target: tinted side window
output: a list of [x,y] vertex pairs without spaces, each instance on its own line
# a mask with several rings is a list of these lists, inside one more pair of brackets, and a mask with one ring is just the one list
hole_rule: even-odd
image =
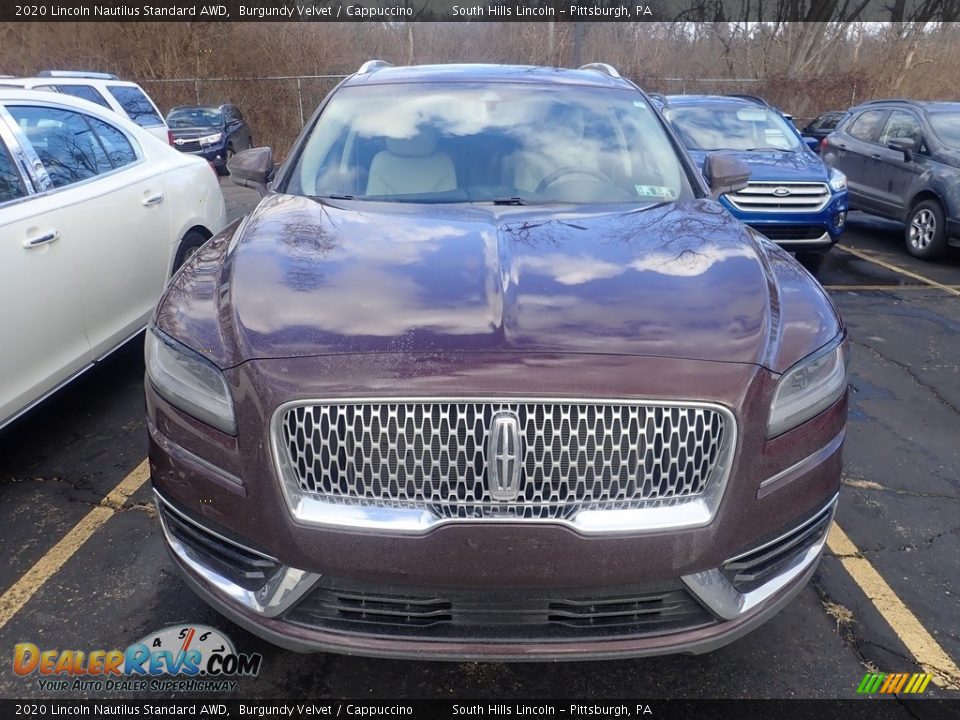
[[25,196],[27,192],[16,166],[11,156],[1,141],[0,143],[0,203],[2,203]]
[[118,168],[136,162],[137,154],[127,136],[114,126],[93,117],[87,117],[87,121],[91,126],[102,144],[108,160],[113,168]]
[[62,93],[90,101],[100,105],[106,108],[111,109],[109,104],[101,94],[94,87],[83,85],[61,85],[56,88]]
[[44,165],[54,187],[61,187],[85,180],[112,168],[109,164],[97,139],[83,115],[75,112],[49,107],[9,106],[8,110]]
[[820,126],[820,129],[831,130],[835,128],[840,122],[844,115],[836,114],[834,115],[829,115],[824,118]]
[[56,86],[50,85],[35,85],[32,89],[37,91],[50,92],[60,92]]
[[108,89],[130,118],[141,127],[149,127],[162,125],[163,121],[150,100],[138,87],[109,85]]
[[887,112],[883,110],[872,110],[861,113],[851,124],[848,131],[850,135],[858,139],[869,142],[874,142],[880,123]]
[[900,110],[895,110],[891,114],[885,126],[882,134],[880,138],[880,144],[887,145],[892,139],[909,139],[914,141],[919,149],[922,133],[919,122],[913,114]]

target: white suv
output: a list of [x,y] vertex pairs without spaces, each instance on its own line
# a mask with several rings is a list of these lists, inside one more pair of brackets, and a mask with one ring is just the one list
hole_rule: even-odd
[[94,103],[65,95],[14,88],[0,88],[0,340],[0,428],[143,329],[172,272],[226,223],[224,202],[215,171],[202,159],[179,152],[121,116]]
[[71,71],[44,71],[31,78],[0,78],[0,87],[12,86],[63,93],[96,103],[126,117],[163,141],[170,143],[169,131],[162,115],[153,101],[139,85],[133,82],[119,80],[115,75],[106,73]]

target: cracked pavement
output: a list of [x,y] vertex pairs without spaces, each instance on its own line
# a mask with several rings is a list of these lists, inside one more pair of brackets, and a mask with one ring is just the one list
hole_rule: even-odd
[[[851,698],[865,672],[921,672],[904,644],[835,557],[827,553],[813,581],[786,610],[752,634],[712,654],[622,661],[545,664],[416,663],[325,655],[302,656],[275,648],[243,631],[208,608],[185,587],[166,556],[147,487],[140,488],[0,632],[0,649],[10,657],[15,642],[28,641],[47,647],[102,649],[124,647],[152,631],[177,622],[205,623],[225,630],[240,651],[264,654],[261,676],[244,681],[236,696],[275,699],[291,697],[620,697]],[[820,280],[827,286],[880,285],[885,289],[831,291],[852,336],[850,420],[845,449],[845,471],[837,520],[858,549],[956,663],[960,658],[960,519],[956,505],[960,497],[960,298],[836,250],[826,261]],[[5,591],[145,457],[142,342],[135,341],[0,435],[0,549],[9,561],[0,565],[0,585]],[[945,284],[960,284],[960,252],[943,264],[922,263],[905,254],[900,225],[854,215],[844,243]],[[42,696],[35,682],[15,677],[8,662],[0,664],[0,696]],[[225,185],[234,216],[251,200],[251,192]],[[930,685],[929,697],[958,696]],[[923,716],[915,706],[902,708],[904,718]]]

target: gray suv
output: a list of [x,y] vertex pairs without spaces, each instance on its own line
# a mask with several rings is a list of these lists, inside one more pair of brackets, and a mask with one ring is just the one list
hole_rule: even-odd
[[925,259],[937,259],[947,254],[949,245],[960,246],[960,102],[943,102],[900,100],[876,100],[852,108],[848,117],[839,128],[825,139],[820,153],[827,164],[840,170],[847,176],[851,208],[906,222],[905,239],[907,250],[914,256]]

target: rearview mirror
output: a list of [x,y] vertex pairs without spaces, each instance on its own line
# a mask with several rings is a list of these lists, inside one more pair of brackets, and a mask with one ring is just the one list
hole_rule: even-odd
[[725,194],[746,188],[750,174],[750,168],[741,160],[728,154],[718,153],[712,153],[707,156],[704,167],[704,175],[710,187],[712,197],[716,199]]
[[267,184],[272,180],[274,169],[274,162],[271,147],[258,147],[249,149],[235,154],[227,163],[227,169],[233,182],[238,185],[255,189],[263,196],[267,193]]
[[808,148],[809,148],[815,152],[819,149],[820,140],[814,137],[808,137],[804,136],[803,139]]
[[913,151],[916,147],[916,143],[913,139],[905,138],[894,138],[887,143],[889,148],[903,153],[904,162],[909,162],[913,160]]

